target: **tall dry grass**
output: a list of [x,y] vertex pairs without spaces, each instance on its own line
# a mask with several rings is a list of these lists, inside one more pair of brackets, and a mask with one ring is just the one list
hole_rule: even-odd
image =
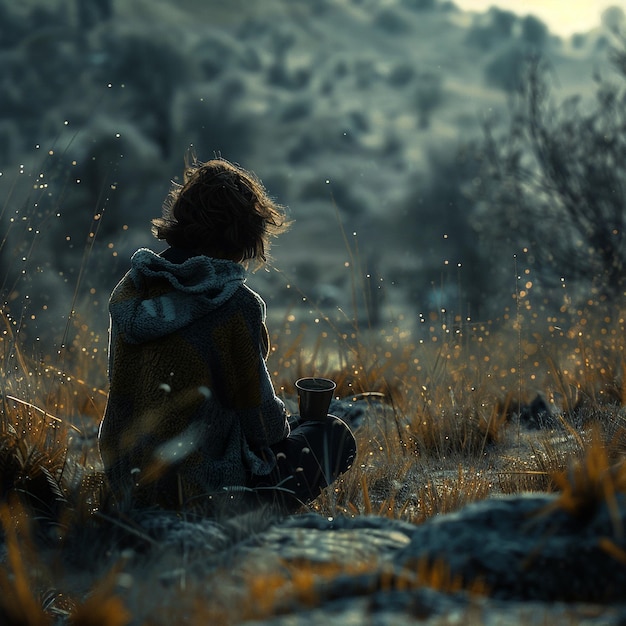
[[[269,365],[278,391],[293,404],[295,380],[304,375],[325,375],[337,381],[337,395],[348,405],[367,407],[365,420],[357,431],[358,455],[353,467],[306,509],[328,516],[377,515],[418,524],[492,495],[530,491],[559,491],[554,505],[576,515],[587,515],[601,502],[609,502],[618,530],[615,494],[625,490],[623,457],[626,449],[626,382],[624,378],[625,310],[611,310],[594,301],[579,309],[564,303],[555,315],[543,301],[535,305],[528,289],[516,289],[514,302],[499,319],[488,323],[433,313],[420,318],[417,330],[395,320],[381,328],[359,322],[356,300],[354,318],[339,325],[317,310],[315,324],[291,311],[274,335]],[[106,357],[101,336],[75,314],[70,316],[60,352],[29,357],[8,304],[4,306],[0,339],[0,513],[4,550],[0,572],[0,622],[46,624],[62,619],[70,623],[126,624],[133,617],[120,598],[130,584],[126,571],[139,545],[155,546],[132,521],[132,513],[114,504],[103,476],[96,443],[96,431],[106,403]],[[225,584],[223,571],[193,586],[182,573],[176,573],[178,603],[150,621],[163,624],[183,608],[199,623],[210,618],[225,623],[267,616],[294,600],[309,607],[323,600],[320,589],[343,577],[376,573],[379,563],[362,563],[354,567],[275,563],[277,569],[235,581],[237,609],[227,593],[211,600],[205,588]],[[413,578],[379,578],[377,583],[390,589],[427,585],[446,590],[459,587],[446,577],[445,563],[438,570],[418,572]],[[529,431],[520,417],[538,393],[550,408],[549,425],[542,431]],[[624,556],[615,543],[606,544],[618,560]],[[352,267],[359,268],[358,254],[351,253]],[[352,291],[362,288],[355,277]]]
[[[327,516],[375,515],[419,523],[495,494],[531,490],[560,492],[554,506],[582,516],[603,500],[614,508],[615,494],[623,490],[623,458],[626,442],[623,371],[623,334],[609,331],[605,315],[597,328],[590,318],[583,333],[553,333],[538,347],[552,356],[544,360],[535,352],[526,359],[506,328],[481,334],[474,328],[451,334],[438,327],[435,340],[411,343],[396,330],[346,346],[344,338],[311,348],[289,336],[276,335],[270,365],[278,388],[292,400],[293,380],[302,374],[322,374],[338,380],[338,395],[354,405],[367,405],[367,417],[356,433],[360,450],[353,468],[307,508]],[[2,397],[0,427],[0,482],[6,558],[2,569],[0,615],[13,622],[48,624],[60,618],[82,624],[92,614],[95,623],[122,624],[130,622],[130,611],[122,602],[119,581],[129,529],[109,496],[97,455],[95,433],[107,396],[103,385],[104,357],[80,349],[81,341],[89,342],[90,332],[81,324],[75,326],[74,350],[68,352],[61,369],[53,359],[33,361],[25,357],[8,323],[2,342]],[[356,572],[339,565],[320,569],[304,563],[243,582],[241,611],[211,602],[198,588],[188,589],[188,610],[200,620],[212,614],[225,622],[269,615],[289,600],[309,606],[324,599],[319,590],[342,576],[376,572],[377,563],[361,564]],[[533,433],[517,422],[518,410],[539,391],[550,399],[555,412],[552,429]],[[388,584],[393,585],[449,585],[443,571]],[[76,585],[75,572],[99,562],[89,578]],[[273,589],[260,604],[258,591],[271,581]],[[606,548],[619,555],[619,547],[613,543]],[[540,345],[536,323],[533,338]]]

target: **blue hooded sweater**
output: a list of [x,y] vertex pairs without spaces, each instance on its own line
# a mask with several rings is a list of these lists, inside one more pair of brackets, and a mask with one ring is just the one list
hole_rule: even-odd
[[245,267],[235,262],[203,256],[190,256],[184,251],[171,248],[160,255],[142,248],[131,257],[131,269],[115,288],[110,298],[109,397],[99,433],[99,447],[106,472],[116,497],[141,504],[180,508],[190,501],[230,486],[245,486],[251,475],[268,475],[277,461],[268,447],[290,435],[284,404],[275,394],[265,363],[269,348],[264,301],[245,284]]

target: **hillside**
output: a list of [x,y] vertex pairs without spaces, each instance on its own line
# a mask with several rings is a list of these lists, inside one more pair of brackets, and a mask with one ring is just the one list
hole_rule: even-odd
[[[0,269],[3,299],[0,402],[0,624],[394,624],[626,624],[626,381],[624,374],[626,231],[626,89],[613,91],[593,74],[626,78],[626,48],[615,75],[608,61],[613,35],[600,28],[564,41],[552,36],[540,21],[498,10],[471,15],[442,0],[134,0],[24,0],[17,5],[0,0]],[[295,224],[275,245],[271,265],[248,279],[268,302],[271,351],[266,364],[275,390],[293,417],[300,409],[294,382],[303,375],[329,377],[337,383],[328,412],[349,423],[358,442],[352,467],[308,505],[284,508],[289,481],[272,488],[202,488],[176,512],[113,499],[97,440],[108,397],[107,299],[137,246],[157,246],[148,229],[172,181],[180,180],[184,153],[191,143],[202,160],[218,153],[255,171],[288,209]],[[495,151],[496,168],[478,169],[477,158],[487,152],[483,124],[491,121],[496,134],[515,116],[519,81],[533,53],[548,61],[551,99],[580,95],[580,115],[546,136],[549,158],[539,163],[517,137],[531,135],[523,124],[504,137],[510,152]],[[157,446],[148,472],[129,470],[139,483],[202,449],[195,424]],[[153,439],[152,418],[162,427],[179,366],[177,358],[146,393],[156,400],[138,413],[142,441]],[[543,288],[534,242],[519,254],[522,226],[531,223],[558,273],[556,287]],[[220,374],[212,371],[206,386],[185,377],[182,408],[218,389]],[[578,288],[570,276],[582,268],[615,291]],[[517,186],[500,173],[503,154],[530,174]],[[154,366],[133,350],[123,376],[142,376],[142,365]],[[469,192],[495,180],[492,206]],[[207,370],[189,353],[190,378]],[[556,177],[532,179],[556,163]],[[598,109],[597,84],[607,106]],[[314,448],[309,439],[298,464]]]
[[[564,42],[550,35],[540,21],[494,10],[482,15],[465,14],[449,2],[334,0],[313,3],[273,0],[261,3],[180,1],[100,2],[101,12],[78,14],[74,4],[29,2],[16,9],[6,7],[0,55],[5,67],[5,97],[0,109],[0,165],[6,239],[0,260],[15,300],[29,294],[38,319],[62,329],[74,292],[81,312],[106,327],[105,297],[126,268],[129,255],[138,245],[154,245],[146,225],[158,212],[170,181],[180,175],[184,150],[192,143],[201,159],[218,153],[255,171],[289,210],[295,226],[274,248],[274,265],[285,274],[262,272],[250,278],[279,314],[302,299],[286,286],[294,281],[304,294],[324,303],[325,311],[351,307],[351,281],[369,274],[384,282],[386,317],[408,308],[428,310],[433,278],[442,274],[445,261],[468,268],[460,279],[467,284],[478,279],[464,250],[478,247],[458,205],[446,201],[443,190],[424,191],[459,145],[479,135],[481,122],[504,111],[527,53],[538,50],[553,65],[557,96],[592,93],[594,70],[608,72],[607,39],[599,30]],[[461,174],[443,185],[450,187],[464,183]],[[76,289],[80,265],[85,270]]]

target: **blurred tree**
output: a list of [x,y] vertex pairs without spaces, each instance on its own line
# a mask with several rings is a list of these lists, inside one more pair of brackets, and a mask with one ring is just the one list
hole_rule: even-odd
[[253,148],[255,135],[255,125],[258,121],[254,113],[244,106],[250,101],[247,97],[245,76],[235,70],[229,70],[229,76],[223,77],[221,81],[210,81],[192,84],[183,89],[178,90],[173,102],[173,154],[181,154],[191,144],[197,145],[205,154],[219,154],[233,161],[244,162],[250,158],[250,153]]
[[617,34],[623,29],[626,17],[623,9],[617,6],[611,6],[604,10],[601,17],[602,25],[608,30]]
[[467,193],[476,175],[479,164],[475,159],[473,153],[462,147],[431,150],[429,154],[429,167],[425,174],[416,178],[410,192],[399,207],[396,236],[399,249],[416,249],[422,260],[422,271],[414,279],[410,294],[418,306],[434,311],[444,308],[464,318],[470,311],[472,316],[488,314],[488,308],[493,285],[490,268],[496,264],[481,250],[476,232],[470,221],[473,204]]
[[521,87],[524,79],[524,71],[528,61],[528,55],[517,41],[509,44],[490,61],[485,67],[484,71],[487,84],[493,87],[501,89],[506,92],[511,93],[518,91]]
[[76,0],[76,7],[79,27],[83,30],[88,30],[109,19],[113,16],[113,0]]
[[172,103],[177,90],[186,83],[192,71],[192,64],[184,62],[185,49],[171,38],[161,37],[156,39],[150,29],[125,31],[105,28],[100,34],[101,39],[93,51],[101,56],[101,62],[95,69],[96,78],[116,86],[123,86],[116,104],[121,109],[120,114],[134,123],[161,148],[163,157],[171,156],[172,128]]
[[491,7],[486,16],[479,16],[475,18],[468,32],[467,38],[467,42],[474,47],[484,50],[489,50],[495,46],[512,39],[514,34],[514,28],[518,18],[515,14],[509,11],[500,9],[496,7]]
[[5,50],[17,45],[28,35],[30,28],[27,17],[22,16],[16,13],[13,9],[9,8],[6,4],[0,3],[0,50]]
[[547,43],[549,36],[549,31],[546,25],[541,20],[534,16],[529,15],[522,19],[521,28],[521,37],[524,42],[536,49],[540,49]]
[[[524,77],[525,68],[530,57],[541,52],[549,42],[549,31],[546,25],[536,17],[529,15],[520,20],[512,13],[493,8],[489,12],[489,21],[487,25],[475,24],[468,37],[468,41],[485,49],[494,49],[493,57],[486,65],[484,71],[487,84],[501,89],[509,93],[519,90]],[[516,35],[516,26],[519,21],[519,35]]]
[[402,4],[408,8],[420,11],[432,10],[436,8],[438,4],[438,0],[403,0]]
[[410,29],[403,15],[393,7],[386,7],[379,10],[373,17],[373,24],[378,28],[390,35],[402,35],[408,33]]
[[390,70],[387,79],[390,85],[395,88],[401,88],[409,84],[414,80],[416,72],[413,64],[405,61],[402,61],[393,65]]
[[[617,85],[599,79],[595,100],[589,107],[584,107],[578,98],[571,98],[557,105],[551,98],[547,69],[537,60],[530,65],[519,100],[511,115],[508,128],[496,134],[492,124],[487,124],[480,151],[484,163],[472,195],[479,205],[475,215],[477,227],[481,230],[483,243],[493,249],[528,249],[545,284],[557,284],[564,277],[578,281],[600,301],[613,301],[623,295],[626,281],[626,85]],[[626,78],[626,50],[614,55],[615,65]]]
[[507,10],[503,10],[494,6],[489,9],[489,13],[493,29],[502,38],[510,38],[513,34],[513,30],[518,18],[515,13]]
[[419,128],[424,129],[428,128],[430,124],[430,117],[433,110],[442,103],[444,91],[443,88],[443,80],[441,74],[431,71],[425,71],[420,73],[416,78],[417,85],[415,99],[417,107]]

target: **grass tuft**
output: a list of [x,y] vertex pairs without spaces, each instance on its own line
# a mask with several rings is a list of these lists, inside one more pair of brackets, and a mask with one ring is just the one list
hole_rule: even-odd
[[617,500],[617,493],[626,493],[626,464],[623,460],[613,463],[611,459],[610,446],[607,445],[597,427],[592,433],[589,445],[585,447],[583,456],[570,464],[567,470],[554,473],[552,478],[559,492],[559,497],[547,510],[561,509],[573,516],[585,520],[590,519],[601,506],[607,506],[611,516],[615,537],[623,540],[623,524]]
[[[533,345],[511,339],[510,330],[486,325],[461,328],[453,333],[433,325],[432,338],[414,343],[404,330],[343,333],[310,341],[310,330],[275,336],[269,366],[280,393],[295,407],[293,381],[302,375],[323,375],[337,380],[337,397],[366,412],[357,432],[358,454],[352,469],[304,509],[329,517],[378,516],[418,524],[494,495],[527,491],[558,492],[551,510],[562,510],[584,521],[605,505],[613,520],[613,536],[599,538],[602,549],[624,563],[618,496],[626,491],[626,414],[624,410],[624,334],[608,328],[603,316],[596,336],[589,314],[582,335],[545,329],[543,336],[533,323]],[[490,593],[479,581],[464,581],[451,577],[444,563],[416,563],[410,571],[393,572],[371,557],[354,563],[271,560],[260,569],[256,560],[228,573],[218,566],[191,569],[188,553],[171,555],[174,585],[160,598],[153,598],[152,581],[161,580],[140,557],[145,551],[160,555],[161,545],[133,522],[134,511],[115,506],[105,480],[97,450],[96,431],[106,401],[105,352],[91,348],[94,335],[79,321],[65,354],[33,360],[24,357],[17,337],[7,330],[2,340],[0,394],[0,513],[7,556],[0,570],[0,622],[49,625],[56,620],[71,624],[173,623],[184,613],[191,623],[235,623],[320,606],[343,588],[357,595],[428,587],[447,592]],[[539,393],[551,411],[542,431],[529,431],[519,417]],[[251,534],[243,531],[232,542],[239,544]],[[131,547],[134,557],[122,556]]]

